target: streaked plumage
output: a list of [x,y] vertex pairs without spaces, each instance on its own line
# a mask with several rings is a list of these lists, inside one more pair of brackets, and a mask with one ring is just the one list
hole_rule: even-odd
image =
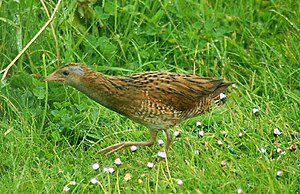
[[132,145],[153,145],[156,138],[157,130],[164,130],[167,136],[166,152],[169,148],[172,137],[169,129],[184,120],[198,115],[208,111],[211,103],[219,98],[219,96],[232,82],[224,82],[223,79],[218,78],[200,77],[196,75],[191,75],[174,73],[160,72],[147,72],[123,76],[111,76],[98,72],[94,71],[84,65],[75,63],[64,65],[45,78],[48,80],[61,81],[79,90],[100,104],[145,126],[150,130],[151,136],[150,141],[140,142],[124,142],[110,146],[99,151],[107,152],[106,151],[112,152]]

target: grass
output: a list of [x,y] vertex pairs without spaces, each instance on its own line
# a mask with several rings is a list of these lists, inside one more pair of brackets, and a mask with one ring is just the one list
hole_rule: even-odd
[[[271,1],[251,0],[238,4],[234,1],[149,1],[72,1],[61,3],[53,22],[54,34],[49,26],[15,64],[10,70],[8,76],[1,82],[0,97],[0,159],[0,193],[61,193],[67,184],[71,189],[68,193],[235,193],[240,188],[246,193],[298,193],[300,189],[298,182],[300,177],[299,148],[293,151],[287,149],[293,144],[299,144],[299,138],[294,135],[300,128],[299,116],[300,100],[300,69],[299,65],[300,23],[298,13],[300,2],[291,0],[284,1],[276,0]],[[123,140],[143,140],[148,138],[147,129],[96,104],[80,93],[66,86],[44,82],[43,77],[60,65],[72,61],[85,63],[97,70],[112,75],[124,75],[129,73],[153,70],[193,73],[206,76],[221,76],[236,83],[236,87],[228,89],[226,105],[213,108],[211,112],[186,121],[172,130],[180,131],[181,136],[174,139],[171,149],[166,160],[157,158],[157,152],[164,148],[158,145],[148,148],[140,148],[135,152],[126,149],[110,155],[95,154],[98,149]],[[0,1],[0,68],[5,68],[44,24],[48,17],[40,1]],[[51,14],[56,2],[48,1],[45,5]],[[111,174],[103,173],[103,167],[114,167],[115,172]],[[100,165],[100,169],[94,171],[91,166],[97,161]],[[283,132],[278,137],[273,134],[274,127]],[[113,163],[116,158],[120,158],[123,163],[119,166]],[[146,166],[149,161],[154,162],[154,168],[150,169]],[[99,182],[94,185],[90,183],[90,179],[95,177]],[[259,108],[258,114],[251,113],[253,108]],[[199,137],[198,132],[204,130],[204,137]],[[177,185],[177,179],[182,179],[183,185]],[[202,122],[201,127],[196,127],[197,120]],[[285,154],[278,153],[277,148],[283,149]],[[283,176],[276,175],[279,170],[283,170]],[[125,181],[126,174],[131,176],[131,180]],[[165,139],[164,134],[160,133],[160,138]],[[76,185],[71,185],[70,181],[76,181]],[[226,165],[221,165],[221,161],[226,161]],[[218,139],[224,144],[219,146]],[[195,150],[199,150],[199,154],[195,154]],[[58,41],[57,45],[54,36]]]

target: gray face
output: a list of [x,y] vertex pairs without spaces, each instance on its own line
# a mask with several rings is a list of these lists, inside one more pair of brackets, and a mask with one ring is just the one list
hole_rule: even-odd
[[69,67],[62,68],[61,71],[64,76],[67,76],[71,74],[74,74],[78,76],[84,76],[84,72],[82,68],[78,66],[67,66]]
[[79,66],[65,66],[59,70],[59,73],[61,77],[60,79],[65,83],[74,87],[78,89],[79,88],[81,87],[81,83],[80,81],[83,76],[84,78],[85,73],[83,68]]

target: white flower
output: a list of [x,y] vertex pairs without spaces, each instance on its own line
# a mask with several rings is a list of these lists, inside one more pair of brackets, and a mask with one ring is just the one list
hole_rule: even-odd
[[241,188],[237,189],[237,192],[235,193],[239,194],[243,194],[243,190]]
[[116,165],[121,165],[122,163],[122,162],[120,158],[116,158],[114,162]]
[[223,146],[223,143],[220,139],[219,141],[218,139],[217,144],[221,146],[222,144]]
[[253,108],[252,110],[253,114],[255,114],[259,112],[259,109],[257,108]]
[[181,186],[182,184],[183,186],[183,181],[181,179],[177,179],[177,184]]
[[107,167],[104,167],[103,170],[104,173],[108,173],[109,171]]
[[282,134],[278,128],[275,128],[273,131],[274,134],[279,136],[280,135]]
[[196,155],[199,155],[200,153],[200,149],[199,151],[198,149],[194,151],[195,156]]
[[202,129],[201,131],[198,132],[199,136],[203,137],[205,133]]
[[103,170],[104,173],[110,173],[111,174],[115,171],[114,168],[110,167],[106,168],[108,167],[104,167]]
[[220,100],[225,99],[226,98],[226,94],[222,93],[220,93],[219,98],[220,96]]
[[154,163],[152,162],[148,162],[147,165],[148,168],[153,168],[154,167]]
[[263,154],[266,153],[266,149],[263,147],[262,146],[259,150],[259,152]]
[[164,142],[161,138],[160,140],[159,138],[158,143],[160,145],[164,144]]
[[280,177],[283,176],[283,171],[282,170],[278,170],[276,174],[276,175]]
[[111,173],[111,174],[115,171],[114,168],[110,167],[111,168],[108,168],[109,173]]
[[240,138],[242,138],[243,134],[244,133],[239,133],[238,136]]
[[69,188],[67,185],[65,187],[64,185],[63,192],[68,192],[70,190],[70,186]]
[[181,134],[180,133],[179,131],[175,131],[174,134],[175,137],[177,137]]
[[277,153],[281,154],[285,154],[285,151],[282,149],[278,147],[279,148],[276,148]]
[[100,166],[99,163],[94,163],[92,166],[93,170],[95,170],[99,169]]
[[166,158],[167,157],[166,152],[160,151],[159,151],[157,155],[159,156],[157,157]]
[[225,166],[227,163],[227,161],[226,160],[222,160],[221,162],[221,166]]
[[98,184],[100,182],[95,178],[93,178],[89,181],[93,184]]
[[203,124],[199,121],[196,122],[196,127],[199,127]]
[[131,151],[133,152],[137,150],[137,146],[134,145],[130,147]]

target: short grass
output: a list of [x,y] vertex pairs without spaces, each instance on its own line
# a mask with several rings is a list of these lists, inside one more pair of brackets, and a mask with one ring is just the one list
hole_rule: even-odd
[[[62,2],[53,22],[54,33],[49,26],[13,66],[5,80],[1,82],[0,105],[0,193],[62,193],[65,185],[70,188],[69,193],[235,193],[239,188],[245,193],[299,193],[300,155],[299,147],[292,151],[290,146],[300,144],[297,134],[300,129],[299,113],[300,107],[300,22],[299,18],[300,1],[290,0],[285,1],[277,0],[268,1],[258,0],[239,1],[227,0],[198,1],[194,0],[158,1],[147,0],[143,1],[104,1],[73,0]],[[164,147],[157,145],[149,148],[140,148],[135,152],[126,149],[110,155],[96,154],[97,150],[114,143],[124,140],[144,140],[150,137],[146,128],[96,104],[72,88],[54,83],[43,82],[43,77],[62,64],[72,61],[85,63],[97,70],[112,75],[120,75],[151,70],[191,73],[207,76],[220,76],[237,83],[227,91],[227,103],[220,107],[213,107],[211,112],[186,121],[174,129],[180,132],[180,137],[175,138],[166,160],[157,157],[157,152]],[[0,1],[0,68],[5,68],[38,31],[48,18],[41,1],[5,1]],[[45,5],[51,14],[56,1],[47,1]],[[102,172],[104,167],[113,167],[116,171],[111,174]],[[91,164],[100,163],[100,169],[94,171]],[[123,163],[119,166],[113,163],[116,158],[120,158]],[[276,127],[283,134],[276,136],[272,133]],[[90,178],[96,178],[99,182],[95,184],[90,183]],[[154,162],[154,167],[149,169],[146,162]],[[253,108],[259,108],[257,115],[252,113]],[[201,121],[202,125],[196,128],[196,121]],[[204,131],[204,137],[198,135],[198,131]],[[177,183],[178,179],[183,180],[183,186]],[[283,172],[282,176],[276,176],[279,170]],[[160,138],[165,138],[162,132]],[[71,181],[77,182],[72,186]],[[130,180],[124,179],[130,176]]]

